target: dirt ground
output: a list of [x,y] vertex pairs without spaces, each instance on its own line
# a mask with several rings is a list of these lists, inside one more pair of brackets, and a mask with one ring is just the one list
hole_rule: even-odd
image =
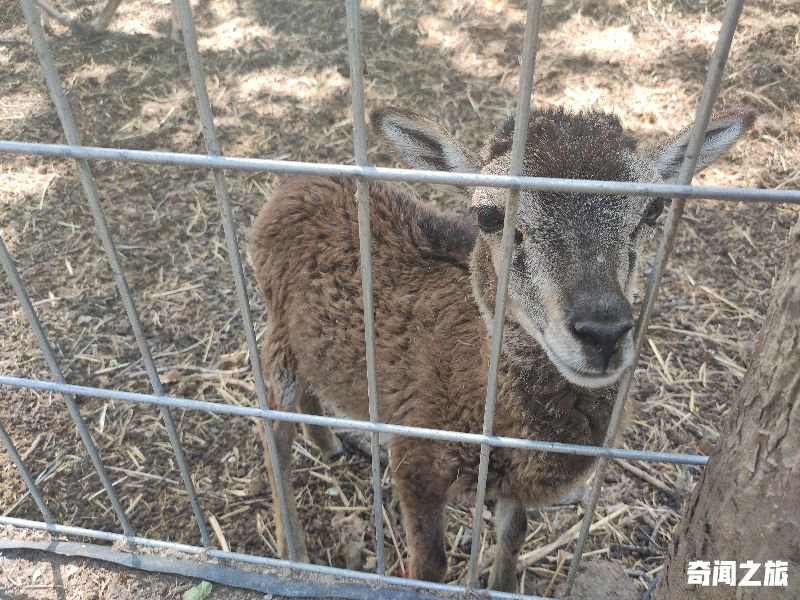
[[[708,453],[748,362],[797,210],[786,206],[700,201],[689,203],[660,297],[630,402],[634,417],[618,443],[630,448],[691,453]],[[92,164],[102,203],[167,393],[189,398],[254,406],[256,400],[211,176],[207,171],[127,163]],[[220,141],[225,154],[353,164],[344,4],[324,1],[203,0],[193,4]],[[546,1],[533,97],[537,105],[597,106],[616,111],[628,127],[647,141],[670,134],[691,121],[724,6],[721,0]],[[0,158],[0,233],[11,250],[69,383],[145,392],[151,389],[72,162],[64,160],[6,155]],[[435,117],[474,149],[513,109],[525,12],[522,0],[365,0],[363,11],[367,106],[394,103]],[[204,145],[183,49],[169,39],[169,0],[125,2],[105,35],[74,34],[56,23],[48,37],[85,145],[203,153]],[[746,3],[717,106],[751,105],[761,113],[752,132],[726,157],[695,180],[717,185],[797,188],[800,180],[800,21],[794,0],[756,0]],[[137,535],[199,545],[200,539],[158,411],[144,406],[85,398],[79,403]],[[254,424],[250,420],[174,411],[203,510],[214,526],[214,543],[238,552],[274,555],[273,512]],[[642,591],[661,569],[669,538],[699,471],[691,466],[614,462],[607,475],[586,557],[615,560]],[[59,523],[115,531],[120,530],[62,401],[58,395],[0,387],[0,417],[39,482]],[[317,459],[314,449],[297,442],[295,485],[314,562],[345,567],[347,535],[365,529],[364,568],[375,564],[370,529],[369,461],[361,455],[329,466]],[[16,1],[0,0],[0,139],[58,143],[64,142]],[[549,595],[564,579],[584,508],[577,503],[533,511],[520,567],[525,591]],[[0,277],[0,374],[51,378],[8,281]],[[240,242],[278,177],[267,174],[227,172]],[[463,582],[468,558],[472,507],[456,502],[448,510],[449,581]],[[0,512],[22,518],[41,518],[6,454],[0,450]],[[388,571],[398,575],[407,552],[387,474],[385,480]],[[57,0],[59,9],[85,19],[97,14],[103,3],[90,0]],[[422,187],[418,189],[452,210],[466,211],[466,203]],[[249,266],[246,275],[254,316],[262,310]],[[386,150],[370,139],[370,159],[391,166]],[[494,539],[485,531],[483,559],[487,567]]]

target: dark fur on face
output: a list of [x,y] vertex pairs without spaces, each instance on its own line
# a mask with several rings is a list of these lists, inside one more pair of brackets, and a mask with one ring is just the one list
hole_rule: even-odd
[[[561,108],[546,108],[532,111],[529,123],[524,169],[525,175],[543,177],[561,177],[579,179],[630,180],[634,178],[625,162],[625,154],[636,150],[636,140],[624,130],[618,116],[595,110],[574,112]],[[487,164],[511,151],[515,123],[513,117],[509,117],[486,144],[481,155],[483,164]]]

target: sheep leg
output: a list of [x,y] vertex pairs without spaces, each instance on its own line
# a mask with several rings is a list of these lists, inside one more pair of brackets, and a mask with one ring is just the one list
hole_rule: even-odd
[[444,530],[445,525],[446,483],[441,473],[437,472],[436,465],[432,465],[430,459],[438,449],[417,440],[397,437],[393,439],[390,455],[390,465],[394,475],[394,487],[400,503],[410,556],[410,577],[417,579],[436,582],[443,582],[447,569],[447,561]]
[[[303,423],[302,428],[304,437],[315,445],[327,459],[336,460],[346,452],[340,440],[333,432],[330,427],[311,425]],[[297,405],[300,412],[306,414],[319,415],[323,414],[322,407],[318,398],[308,386],[303,385],[297,387]]]
[[501,591],[516,593],[518,588],[517,563],[520,551],[525,538],[527,526],[527,516],[524,507],[518,502],[508,499],[498,499],[496,511],[497,550],[491,570],[488,584],[490,589]]
[[[283,481],[288,511],[289,525],[299,561],[309,562],[309,558],[304,533],[299,518],[292,483],[292,443],[296,433],[295,423],[283,421],[275,421],[273,427],[277,449],[278,471],[272,462],[269,452],[264,427],[258,427],[268,468],[268,475],[274,506],[274,515],[279,556],[286,559],[289,555],[286,537],[286,524],[278,503],[278,476]],[[269,406],[275,410],[294,410],[296,401],[297,379],[290,370],[278,368],[270,369]]]
[[447,558],[445,550],[444,533],[444,518],[446,499],[436,496],[411,498],[401,494],[400,501],[403,518],[410,554],[410,578],[436,582],[443,582],[447,569]]

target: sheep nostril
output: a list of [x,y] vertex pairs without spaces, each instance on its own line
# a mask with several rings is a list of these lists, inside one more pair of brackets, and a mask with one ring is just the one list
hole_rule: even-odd
[[613,322],[582,320],[573,322],[572,329],[577,338],[584,343],[593,347],[599,352],[603,359],[604,369],[608,367],[611,358],[616,350],[619,341],[633,326],[633,320]]

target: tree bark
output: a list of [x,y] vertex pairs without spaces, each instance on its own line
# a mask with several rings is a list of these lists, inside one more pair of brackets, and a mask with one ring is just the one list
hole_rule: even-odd
[[[654,600],[781,599],[800,598],[800,220],[789,235],[786,265],[778,282],[747,373],[724,424],[720,440],[701,476],[681,522],[676,529],[664,575],[653,596]],[[766,561],[788,561],[788,587],[734,587],[727,585],[708,587],[687,584],[687,562],[698,560],[711,563],[715,560],[753,561],[762,565],[753,579],[763,581]],[[740,568],[736,573],[738,582],[746,571]]]

